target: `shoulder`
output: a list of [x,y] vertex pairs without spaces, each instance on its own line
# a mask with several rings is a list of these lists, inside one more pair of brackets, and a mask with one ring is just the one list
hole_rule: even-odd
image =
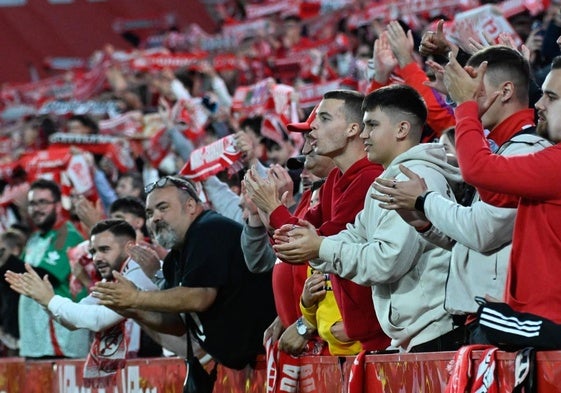
[[196,227],[211,229],[216,227],[227,228],[239,229],[241,232],[242,225],[239,223],[216,212],[212,210],[207,210],[202,213],[199,219],[196,223]]
[[515,136],[503,144],[500,154],[505,155],[510,155],[528,153],[538,151],[543,149],[547,147],[551,147],[552,145],[548,140],[544,138],[534,134],[521,134]]
[[[216,212],[211,210],[207,210],[196,220],[188,230],[187,237],[191,239],[195,239],[203,245],[209,242],[215,242],[218,237],[221,241],[231,237],[237,239],[239,242],[243,228],[242,224],[223,216]],[[193,242],[189,242],[191,245]]]
[[67,229],[67,238],[69,241],[76,242],[82,242],[84,239],[82,235],[75,225],[69,221],[68,220],[65,224]]
[[364,186],[369,187],[374,180],[381,175],[383,171],[383,167],[380,165],[369,161],[365,158],[359,160],[348,169],[343,176],[343,177],[350,186],[356,185],[361,187]]

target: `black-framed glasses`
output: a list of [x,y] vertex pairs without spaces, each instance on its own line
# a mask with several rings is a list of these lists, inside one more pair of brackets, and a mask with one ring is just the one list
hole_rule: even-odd
[[157,188],[161,188],[165,187],[169,181],[176,187],[185,191],[197,202],[200,200],[197,192],[195,188],[192,183],[185,179],[179,177],[173,176],[164,176],[156,181],[149,184],[145,186],[144,190],[147,195]]
[[50,205],[57,203],[57,201],[52,201],[41,199],[36,201],[34,200],[28,202],[28,207],[31,208],[43,208]]

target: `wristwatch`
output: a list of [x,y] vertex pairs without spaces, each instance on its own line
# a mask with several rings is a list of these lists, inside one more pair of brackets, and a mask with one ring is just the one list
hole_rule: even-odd
[[299,317],[296,321],[296,325],[297,333],[301,336],[307,338],[313,333],[313,329],[308,327],[305,323],[303,319],[303,317]]
[[164,277],[162,269],[159,269],[154,275],[154,279],[156,280],[160,280],[164,279]]
[[414,206],[416,210],[420,212],[424,215],[425,213],[424,206],[427,195],[428,195],[434,191],[425,191],[425,192],[417,197]]

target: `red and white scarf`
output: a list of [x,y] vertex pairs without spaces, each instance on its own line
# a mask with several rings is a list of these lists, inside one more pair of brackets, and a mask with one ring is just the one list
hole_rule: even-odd
[[364,390],[365,359],[367,351],[363,350],[356,356],[353,362],[350,373],[347,392],[350,393],[362,393]]
[[96,333],[84,366],[83,373],[83,382],[85,387],[100,388],[106,387],[114,381],[117,371],[125,366],[127,349],[127,340],[125,332],[125,319],[119,323],[102,331]]
[[[496,361],[496,352],[498,348],[487,345],[467,345],[460,348],[456,353],[451,365],[451,374],[444,393],[462,393],[466,392],[479,393],[498,393],[498,383],[495,377]],[[474,350],[484,350],[477,364],[477,369],[474,376],[473,371],[471,355]]]
[[[300,386],[302,391],[313,393],[317,392],[316,385],[312,374],[309,365],[302,366],[300,357],[293,356],[283,351],[279,350],[277,340],[274,344],[270,338],[266,344],[267,378],[267,393],[291,393],[298,392]],[[326,343],[317,337],[309,340],[302,355],[321,355]]]

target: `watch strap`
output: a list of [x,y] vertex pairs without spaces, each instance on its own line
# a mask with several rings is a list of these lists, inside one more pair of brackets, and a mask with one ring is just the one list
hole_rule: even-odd
[[415,205],[414,206],[416,210],[420,212],[424,215],[425,213],[425,209],[424,207],[426,198],[429,194],[433,192],[434,191],[427,191],[417,197],[415,201]]
[[309,327],[306,324],[303,317],[299,317],[296,321],[296,325],[297,333],[301,336],[309,339],[314,331],[315,330]]

